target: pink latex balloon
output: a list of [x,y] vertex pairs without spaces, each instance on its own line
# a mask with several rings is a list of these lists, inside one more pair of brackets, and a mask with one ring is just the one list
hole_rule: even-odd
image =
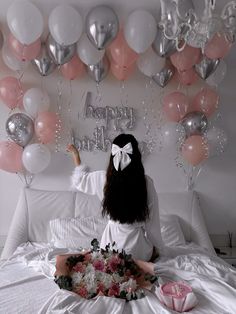
[[23,168],[22,159],[23,148],[15,143],[14,142],[2,141],[4,142],[0,142],[0,169],[12,173],[21,172]]
[[115,39],[108,48],[112,58],[115,63],[120,66],[125,67],[129,67],[137,60],[139,55],[133,50],[129,47],[124,37],[123,32],[121,29]]
[[134,70],[135,66],[134,64],[128,67],[119,66],[119,65],[113,62],[112,62],[110,66],[112,74],[118,79],[118,80],[123,81],[130,77]]
[[180,84],[185,85],[189,86],[194,84],[198,79],[198,77],[194,69],[192,68],[189,69],[184,71],[178,71],[177,75],[177,79]]
[[200,163],[208,158],[208,150],[209,152],[208,146],[206,142],[202,136],[197,135],[193,135],[193,136],[188,137],[184,143],[181,150],[183,158],[189,163],[194,166],[198,165]]
[[39,113],[35,121],[35,133],[41,143],[45,144],[50,143],[54,141],[56,132],[59,126],[59,120],[56,114],[53,112],[44,111]]
[[10,109],[14,109],[15,108],[21,104],[23,95],[23,89],[21,84],[19,80],[18,80],[14,77],[9,76],[0,80],[0,97],[4,104],[6,104]]
[[170,58],[172,63],[179,71],[183,71],[191,68],[200,61],[201,53],[200,49],[198,48],[196,48],[186,45],[184,49],[182,51],[178,51],[171,55]]
[[20,42],[10,33],[8,37],[8,45],[11,51],[12,51],[16,58],[22,61],[30,61],[34,59],[39,55],[41,47],[41,40],[39,39],[31,44],[29,45],[25,45]]
[[74,79],[82,76],[85,72],[85,67],[81,60],[80,60],[78,56],[75,55],[69,62],[62,65],[61,67],[61,71],[64,77],[69,80],[74,80]]
[[224,58],[228,53],[231,48],[232,44],[233,43],[229,42],[224,33],[216,33],[213,37],[207,44],[204,51],[205,54],[208,58],[213,59]]
[[196,94],[193,100],[191,108],[194,111],[200,111],[204,113],[207,117],[211,116],[215,111],[218,108],[219,96],[215,90],[208,88],[203,88],[201,91]]
[[166,95],[163,99],[163,110],[166,117],[169,121],[179,122],[188,112],[189,108],[189,102],[187,98],[183,93],[176,91]]

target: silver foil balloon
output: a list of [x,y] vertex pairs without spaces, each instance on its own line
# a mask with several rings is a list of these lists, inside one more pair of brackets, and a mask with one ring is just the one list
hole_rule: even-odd
[[204,80],[205,80],[213,73],[214,73],[220,62],[220,59],[210,59],[205,56],[203,56],[201,62],[195,65],[195,70],[198,75]]
[[34,123],[32,119],[30,117],[23,113],[15,113],[8,118],[6,122],[6,131],[9,136],[14,142],[23,147],[24,147],[29,143],[33,136],[34,132]]
[[116,14],[110,7],[103,5],[94,8],[89,12],[86,18],[86,32],[88,37],[92,43],[96,48],[100,50],[105,48],[113,41],[117,34],[119,29],[119,23],[118,18]]
[[203,135],[206,131],[208,127],[208,121],[206,116],[201,112],[195,111],[196,112],[191,112],[185,115],[185,116],[180,122],[183,127],[184,127],[187,137],[194,135]]
[[153,76],[152,77],[153,81],[158,85],[163,88],[167,85],[173,76],[175,72],[175,70],[174,66],[170,65],[167,65],[158,73]]
[[57,65],[62,65],[70,61],[75,54],[76,52],[76,44],[73,44],[66,46],[61,45],[56,42],[50,34],[46,42],[47,49],[49,54],[53,60]]
[[163,28],[158,27],[156,37],[152,45],[153,50],[161,57],[168,57],[178,50],[176,48],[176,42],[175,40],[171,40],[165,37],[164,33]]
[[46,47],[44,43],[41,48],[41,51],[38,57],[32,60],[31,62],[35,69],[43,76],[47,76],[53,72],[56,68],[57,66],[51,58],[48,53]]
[[87,71],[90,77],[94,79],[97,83],[100,83],[107,75],[109,71],[110,65],[107,57],[105,56],[103,59],[96,64],[94,65],[88,65],[87,67]]

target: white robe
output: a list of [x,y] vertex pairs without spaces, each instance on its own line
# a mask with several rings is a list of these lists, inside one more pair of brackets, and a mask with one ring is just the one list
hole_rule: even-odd
[[[105,249],[106,244],[116,242],[116,249],[120,250],[124,249],[126,253],[131,254],[134,258],[149,261],[155,246],[160,254],[163,247],[163,243],[160,230],[160,225],[158,201],[157,194],[152,179],[146,175],[148,202],[148,206],[150,213],[149,217],[145,222],[130,224],[123,224],[110,220],[109,221],[103,233],[100,246]],[[72,184],[72,188],[88,194],[95,195],[102,201],[104,196],[103,191],[106,180],[106,171],[99,171],[89,172],[85,165],[81,165],[76,167],[71,178]]]

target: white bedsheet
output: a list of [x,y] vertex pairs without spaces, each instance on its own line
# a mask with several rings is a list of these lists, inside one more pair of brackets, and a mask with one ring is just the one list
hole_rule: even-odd
[[[64,290],[60,290],[53,280],[53,274],[55,270],[55,259],[56,255],[69,252],[69,250],[55,248],[47,244],[32,244],[28,243],[19,247],[11,258],[0,266],[0,313],[8,314],[62,314],[66,313],[99,314],[167,314],[176,312],[167,309],[160,303],[155,294],[155,291],[151,292],[147,291],[145,298],[136,301],[126,302],[119,299],[103,297],[99,297],[94,300],[85,300],[74,294]],[[174,250],[183,254],[173,258],[159,260],[156,264],[156,270],[163,281],[172,280],[184,280],[191,285],[198,299],[198,305],[189,313],[196,314],[236,314],[236,269],[228,265],[217,257],[209,257],[200,250],[193,246],[189,247],[179,248]]]

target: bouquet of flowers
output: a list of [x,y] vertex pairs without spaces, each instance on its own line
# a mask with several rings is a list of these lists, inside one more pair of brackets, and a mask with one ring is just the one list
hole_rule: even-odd
[[105,250],[100,249],[98,240],[94,239],[91,243],[92,247],[91,251],[84,253],[71,255],[66,257],[65,261],[64,273],[60,272],[55,275],[55,281],[59,286],[60,288],[75,292],[76,293],[83,298],[90,299],[100,295],[125,299],[128,301],[144,297],[144,291],[142,288],[152,285],[157,279],[157,277],[150,273],[146,273],[136,264],[131,255],[126,254],[125,251],[119,252],[113,249],[115,243],[111,246],[110,244],[106,246]]

